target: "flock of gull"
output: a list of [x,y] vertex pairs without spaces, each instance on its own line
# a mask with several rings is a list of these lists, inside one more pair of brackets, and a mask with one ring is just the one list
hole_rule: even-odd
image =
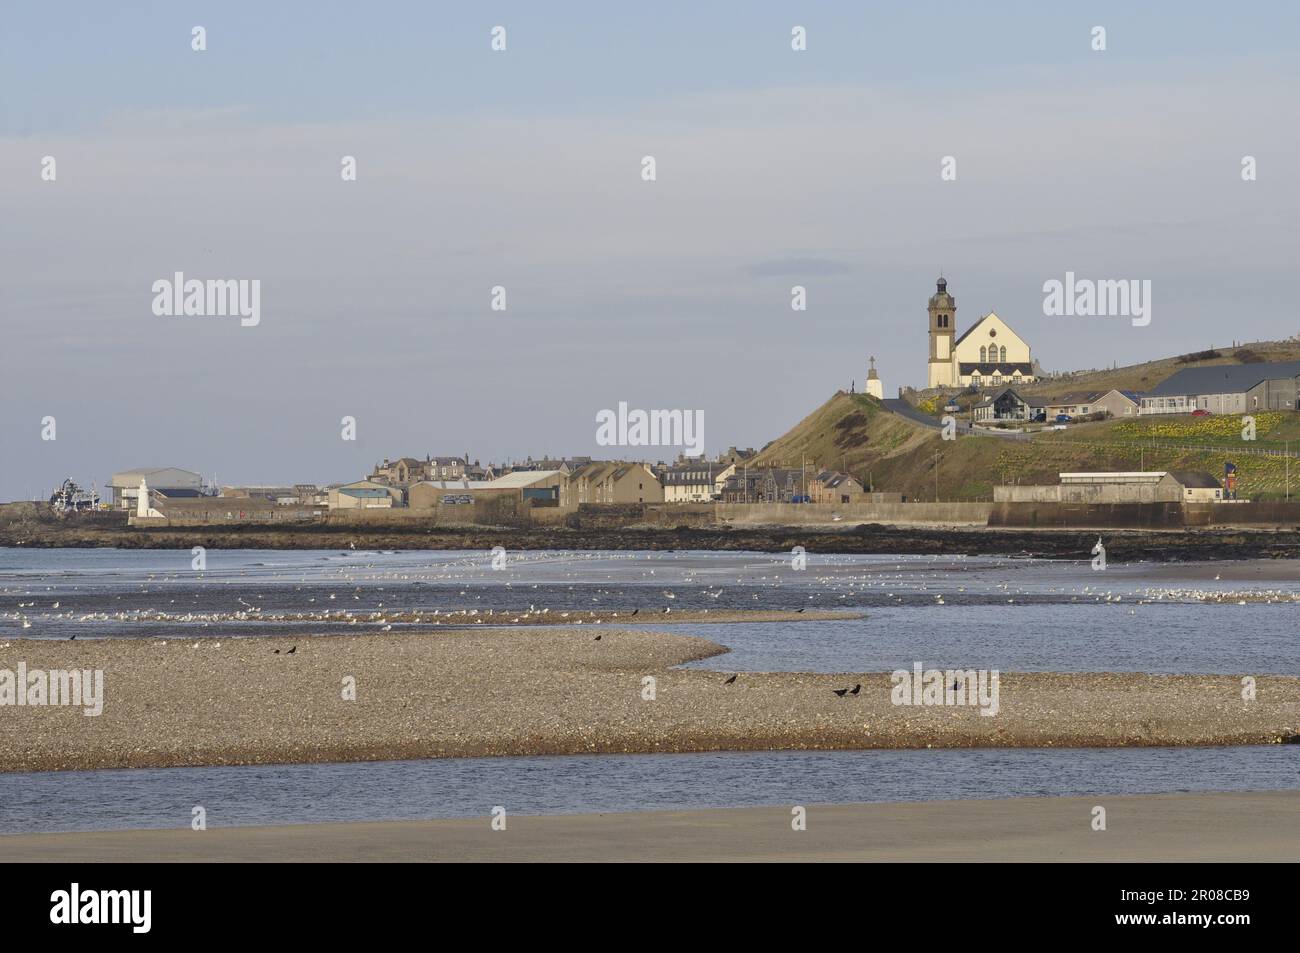
[[[1172,587],[1123,588],[1080,584],[1077,575],[1055,584],[1050,570],[1024,573],[1025,561],[1005,558],[981,560],[960,556],[886,557],[820,557],[803,572],[792,572],[790,557],[777,554],[625,553],[510,553],[505,572],[496,571],[482,554],[437,560],[424,553],[390,561],[391,553],[339,553],[347,565],[303,567],[301,554],[297,563],[255,562],[220,572],[142,572],[132,581],[128,572],[88,579],[73,572],[39,596],[21,577],[8,579],[0,590],[0,627],[29,631],[36,623],[215,626],[234,622],[264,625],[322,623],[391,631],[394,625],[608,624],[679,612],[705,613],[731,587],[727,608],[792,609],[791,598],[830,607],[930,601],[931,606],[1032,602],[1144,605],[1159,603],[1275,604],[1300,602],[1300,590]],[[530,603],[527,608],[420,607],[418,602],[444,599],[458,586],[457,597],[473,601],[493,600],[493,591],[542,590],[553,605]],[[158,601],[152,606],[108,609],[103,601],[124,599],[136,602],[152,594]],[[766,604],[761,591],[792,590],[782,600]],[[88,601],[94,599],[92,609],[63,608],[63,601]],[[296,603],[293,611],[264,607],[267,600]],[[652,607],[646,597],[656,589],[663,602]],[[1017,584],[1004,577],[1009,566],[1016,566]],[[577,608],[578,601],[588,599],[601,608]],[[439,587],[422,600],[420,586]],[[639,609],[626,605],[635,590]],[[17,597],[11,608],[2,607],[6,597]],[[238,608],[219,608],[227,600]]]

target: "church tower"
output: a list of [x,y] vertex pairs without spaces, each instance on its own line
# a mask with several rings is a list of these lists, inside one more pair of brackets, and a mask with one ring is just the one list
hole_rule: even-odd
[[955,386],[953,360],[953,344],[955,329],[955,299],[948,293],[946,279],[939,277],[936,293],[930,297],[928,305],[929,332],[928,388]]

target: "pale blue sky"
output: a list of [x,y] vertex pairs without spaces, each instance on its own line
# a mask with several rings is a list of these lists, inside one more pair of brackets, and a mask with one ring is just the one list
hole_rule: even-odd
[[[232,482],[355,479],[382,455],[466,452],[481,459],[596,452],[594,414],[625,399],[634,407],[703,409],[708,451],[769,441],[878,359],[887,390],[924,381],[926,299],[941,266],[958,301],[958,328],[997,309],[1049,369],[1098,366],[1300,331],[1292,306],[1296,250],[1300,9],[1281,2],[1234,10],[1219,4],[784,4],[99,3],[9,4],[0,9],[0,305],[7,349],[0,395],[0,498],[45,492],[66,474],[88,482],[129,466],[175,464]],[[1064,274],[1153,280],[1153,323],[1144,329],[1116,319],[1044,318],[1041,284]],[[261,278],[263,322],[153,316],[150,283],[179,269],[193,277]],[[1243,184],[1238,171],[1243,154],[1258,157],[1259,181]],[[488,311],[489,288],[507,286],[509,312]],[[789,287],[808,286],[809,311],[790,312]],[[359,418],[358,443],[338,439],[341,415]],[[509,51],[490,52],[489,28],[507,26]],[[791,25],[808,27],[808,52],[789,50]],[[357,156],[359,181],[340,181],[339,158]],[[39,181],[41,156],[57,157],[58,182]],[[657,156],[659,181],[639,180],[643,154]],[[957,156],[958,181],[940,182],[939,159]],[[58,441],[39,441],[44,415],[58,417]],[[208,51],[190,50],[192,25],[208,28]],[[1089,48],[1093,25],[1107,27],[1107,52]]]

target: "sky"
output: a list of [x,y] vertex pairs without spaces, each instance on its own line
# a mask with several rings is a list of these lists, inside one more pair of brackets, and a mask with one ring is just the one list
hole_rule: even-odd
[[[861,386],[873,354],[887,394],[926,383],[926,303],[941,269],[957,302],[957,331],[996,310],[1048,371],[1091,368],[1300,333],[1293,302],[1300,192],[1300,5],[1181,3],[653,3],[7,3],[0,15],[0,500],[46,496],[65,477],[102,486],[114,471],[146,466],[182,466],[225,484],[358,480],[382,457],[467,454],[483,462],[549,455],[674,457],[675,449],[598,447],[596,414],[619,406],[701,412],[707,453],[771,441],[841,388]],[[1044,284],[1069,272],[1085,278],[1150,280],[1152,320],[1043,314]],[[244,327],[236,315],[155,315],[153,283],[173,276],[260,281],[260,322]],[[791,310],[792,286],[806,287],[807,310]],[[791,50],[792,27],[806,28],[807,50]],[[356,181],[342,179],[342,157],[356,157]],[[1256,179],[1242,180],[1242,157],[1255,157]],[[206,29],[206,50],[191,49],[193,27]],[[493,27],[505,27],[506,50],[492,50]],[[356,419],[356,440],[342,440],[343,417]],[[655,157],[655,181],[643,179],[642,157]],[[506,288],[506,310],[491,309],[496,286]],[[944,156],[955,158],[956,179],[940,176]]]

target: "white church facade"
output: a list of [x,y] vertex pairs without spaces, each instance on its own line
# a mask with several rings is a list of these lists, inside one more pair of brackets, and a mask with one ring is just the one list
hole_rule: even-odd
[[955,298],[947,292],[947,281],[942,277],[937,280],[937,291],[929,300],[929,354],[927,386],[931,388],[1011,385],[1035,380],[1034,369],[1030,346],[995,313],[986,314],[960,335],[956,335],[955,319],[956,307]]

